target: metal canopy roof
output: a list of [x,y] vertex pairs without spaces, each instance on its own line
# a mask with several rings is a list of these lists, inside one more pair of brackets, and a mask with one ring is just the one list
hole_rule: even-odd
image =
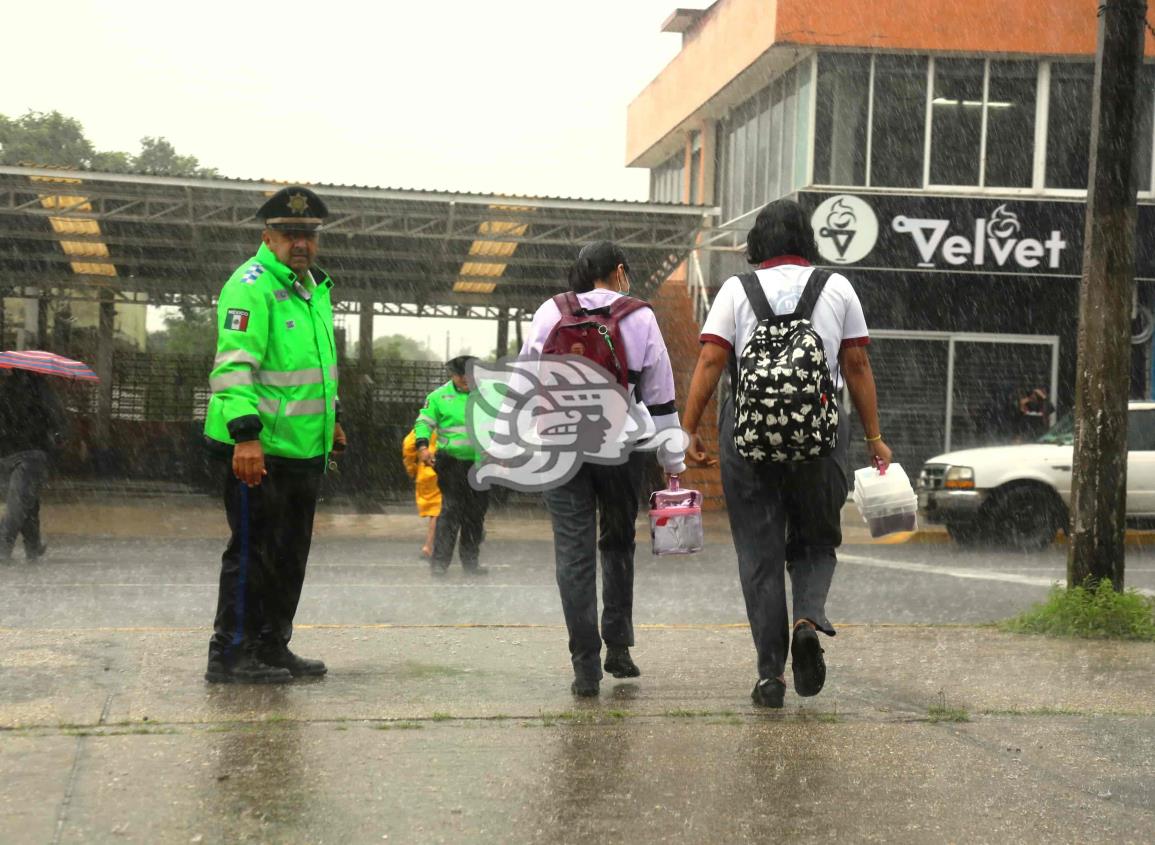
[[[332,274],[339,306],[349,311],[370,300],[380,313],[493,316],[501,309],[531,309],[566,285],[566,273],[580,244],[601,238],[617,241],[628,254],[641,296],[648,295],[692,248],[705,217],[717,209],[633,202],[524,197],[344,186],[311,185],[327,202],[331,214],[322,233],[319,265]],[[0,166],[0,289],[10,296],[37,295],[26,291],[52,289],[57,297],[97,298],[102,290],[113,290],[118,298],[160,304],[211,299],[237,265],[256,252],[262,224],[252,216],[267,196],[285,184],[260,181],[161,177]]]

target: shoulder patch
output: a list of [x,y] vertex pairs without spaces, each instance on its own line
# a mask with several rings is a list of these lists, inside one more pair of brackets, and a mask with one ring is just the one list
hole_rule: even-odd
[[283,288],[278,288],[273,292],[275,301],[287,301],[290,296],[289,292]]
[[236,331],[243,332],[247,331],[250,314],[249,310],[239,309],[228,309],[226,315],[224,323],[224,328]]
[[241,283],[251,285],[265,272],[265,268],[259,264],[254,264],[249,267],[244,276],[240,279]]

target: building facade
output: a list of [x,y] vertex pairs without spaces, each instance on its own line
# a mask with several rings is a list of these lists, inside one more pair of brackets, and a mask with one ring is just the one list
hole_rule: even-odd
[[[872,329],[884,433],[898,444],[905,464],[916,465],[938,451],[1012,439],[1017,391],[1041,386],[1051,391],[1060,414],[1073,403],[1079,288],[1090,142],[1097,4],[1088,0],[1053,0],[1047,4],[936,0],[719,0],[704,10],[676,10],[663,29],[682,34],[682,50],[629,107],[627,162],[651,170],[651,199],[718,207],[716,225],[682,275],[700,308],[727,277],[744,269],[744,235],[766,202],[792,196],[811,214],[823,263],[846,274],[857,289]],[[1149,66],[1143,74],[1137,161],[1141,202],[1132,382],[1135,395],[1150,394],[1152,285],[1155,281],[1155,203],[1153,168],[1155,73]]]

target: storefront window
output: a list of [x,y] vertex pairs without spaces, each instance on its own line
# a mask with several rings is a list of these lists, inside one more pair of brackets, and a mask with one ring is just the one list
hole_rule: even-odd
[[769,130],[771,141],[767,163],[768,173],[769,199],[776,199],[780,196],[779,187],[781,176],[781,168],[780,164],[783,117],[783,82],[779,79],[771,86],[769,101]]
[[932,121],[930,183],[940,185],[979,185],[979,151],[981,142],[984,64],[982,60],[960,59],[936,59],[934,67],[934,94],[932,102]]
[[812,83],[811,63],[807,61],[798,66],[797,88],[796,133],[792,187],[794,189],[802,187],[808,177],[808,166],[810,159],[810,110]]
[[987,102],[987,125],[985,185],[999,187],[1031,187],[1033,178],[1034,140],[1038,65],[1030,62],[992,61],[990,65]]
[[701,199],[699,183],[701,179],[702,149],[702,140],[700,132],[693,132],[691,136],[691,149],[689,191],[689,204],[696,205],[700,203]]
[[917,188],[922,186],[925,133],[927,66],[927,57],[879,55],[875,57],[871,168],[871,184],[876,186]]
[[780,177],[776,191],[772,182],[772,198],[777,198],[787,194],[792,190],[793,172],[796,102],[796,73],[792,70],[783,77],[783,98],[781,144],[780,154],[774,153],[781,162]]
[[1092,104],[1093,66],[1089,64],[1057,63],[1051,64],[1046,173],[1046,187],[1060,189],[1086,189],[1088,184]]
[[1155,67],[1145,66],[1141,72],[1139,92],[1139,115],[1136,141],[1137,145],[1136,162],[1138,173],[1138,190],[1146,192],[1151,190],[1152,153],[1153,135],[1155,135],[1155,127],[1153,119],[1153,97],[1155,97]]
[[651,180],[650,199],[655,202],[668,203],[680,203],[683,199],[682,194],[684,171],[684,154],[680,151],[658,167],[651,170]]
[[818,69],[814,177],[817,184],[844,185],[865,185],[865,162],[867,125],[869,101],[870,59],[867,55],[821,54]]
[[756,187],[755,206],[761,206],[767,202],[768,191],[773,191],[768,185],[769,179],[770,140],[771,136],[769,124],[770,120],[768,102],[770,93],[764,89],[757,98],[757,121],[758,141],[756,171],[753,175]]

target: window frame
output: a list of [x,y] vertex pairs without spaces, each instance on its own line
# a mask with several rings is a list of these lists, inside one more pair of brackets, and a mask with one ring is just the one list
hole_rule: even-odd
[[[877,51],[870,53],[869,82],[867,105],[866,172],[862,185],[815,181],[817,85],[820,50],[810,56],[810,103],[806,106],[809,125],[805,178],[799,187],[808,186],[851,190],[864,188],[882,192],[931,192],[948,195],[963,194],[1001,196],[1033,196],[1063,198],[1086,198],[1087,189],[1046,188],[1046,171],[1049,136],[1049,117],[1051,94],[1051,67],[1057,63],[1086,63],[1086,58],[1040,57],[1021,58],[960,53],[916,54],[927,57],[922,172],[919,186],[903,188],[877,187],[873,184],[874,125]],[[933,107],[936,60],[948,58],[980,59],[984,62],[983,79],[983,98],[978,185],[951,185],[932,182],[930,178],[931,155],[933,140]],[[992,61],[1022,61],[1036,65],[1035,110],[1031,179],[1030,187],[1002,187],[986,185],[991,65]],[[1138,191],[1139,200],[1155,200],[1155,132],[1138,142],[1151,145],[1151,171],[1147,187]],[[1145,61],[1144,66],[1155,76],[1155,61]],[[1151,86],[1151,108],[1155,114],[1155,85]],[[862,55],[863,51],[845,51]],[[843,51],[820,51],[830,53]]]

